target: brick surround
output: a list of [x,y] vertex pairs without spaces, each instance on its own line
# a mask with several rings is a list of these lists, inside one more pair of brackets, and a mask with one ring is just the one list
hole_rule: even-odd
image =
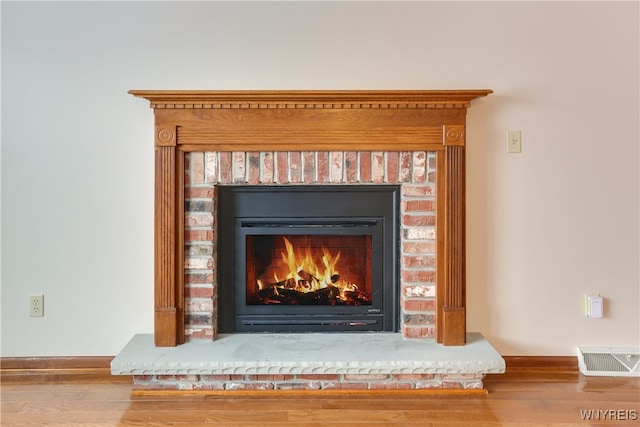
[[[217,332],[216,231],[216,184],[285,184],[341,184],[348,185],[363,184],[401,184],[401,208],[400,313],[401,334],[406,338],[435,338],[436,328],[436,234],[435,229],[436,207],[436,153],[421,151],[342,152],[338,151],[238,152],[220,151],[216,152],[190,152],[185,157],[185,261],[185,337],[187,341],[216,338]],[[387,383],[383,382],[377,386],[383,387]]]

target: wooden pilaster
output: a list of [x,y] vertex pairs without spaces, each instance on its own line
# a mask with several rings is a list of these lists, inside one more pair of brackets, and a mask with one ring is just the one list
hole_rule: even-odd
[[155,168],[155,236],[154,240],[155,252],[154,298],[155,314],[155,345],[160,346],[175,346],[184,342],[183,283],[183,250],[181,242],[183,234],[183,210],[182,206],[183,190],[183,154],[177,150],[175,142],[175,129],[160,128],[156,133]]
[[442,288],[441,314],[441,342],[445,345],[464,345],[466,341],[465,274],[465,149],[463,144],[445,144],[444,159],[445,166],[444,199],[444,236],[443,247],[444,267]]

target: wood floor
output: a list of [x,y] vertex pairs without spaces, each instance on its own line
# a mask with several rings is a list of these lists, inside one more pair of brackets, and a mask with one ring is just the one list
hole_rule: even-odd
[[[368,395],[325,395],[318,393],[291,396],[241,396],[230,393],[226,396],[131,396],[132,385],[128,382],[92,381],[63,381],[46,383],[5,381],[1,386],[2,416],[0,426],[211,426],[342,426],[590,426],[640,426],[640,378],[585,377],[575,372],[513,372],[502,375],[488,376],[484,382],[489,394],[480,396],[418,396],[407,393],[380,393]],[[592,421],[584,420],[590,414]]]

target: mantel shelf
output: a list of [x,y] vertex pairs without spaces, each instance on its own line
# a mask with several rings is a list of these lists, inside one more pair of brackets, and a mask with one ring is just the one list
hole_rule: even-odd
[[153,108],[174,108],[185,105],[196,106],[208,105],[235,106],[259,106],[259,108],[275,108],[305,106],[313,105],[317,108],[451,108],[459,106],[468,107],[471,100],[488,95],[493,91],[485,90],[381,90],[377,91],[363,90],[283,90],[279,91],[201,90],[130,90],[129,94],[147,99],[151,102]]

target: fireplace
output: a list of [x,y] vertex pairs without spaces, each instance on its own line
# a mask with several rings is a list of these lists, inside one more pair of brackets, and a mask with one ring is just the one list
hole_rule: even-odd
[[[159,346],[174,346],[187,342],[186,331],[194,317],[207,318],[198,312],[189,319],[187,304],[191,304],[185,277],[192,261],[185,246],[189,233],[185,228],[188,192],[198,190],[185,188],[186,164],[195,152],[219,159],[218,180],[213,184],[269,184],[260,177],[240,174],[240,181],[228,180],[229,168],[245,173],[245,167],[268,158],[287,159],[289,170],[286,184],[306,183],[309,176],[299,167],[310,158],[315,158],[318,166],[342,162],[344,173],[316,178],[314,184],[356,184],[361,179],[351,171],[354,157],[370,168],[370,183],[401,184],[403,197],[424,196],[427,187],[405,180],[401,159],[432,157],[434,164],[435,201],[415,200],[402,201],[400,233],[403,237],[399,285],[401,318],[399,328],[404,338],[427,338],[446,345],[464,345],[466,338],[465,282],[465,217],[464,200],[465,116],[472,99],[490,94],[491,90],[437,90],[433,91],[129,91],[134,95],[149,99],[155,115],[156,174],[155,189],[155,343]],[[224,284],[212,283],[209,302],[214,314],[208,314],[212,337],[216,337],[218,325],[216,309],[220,305],[217,296]],[[424,232],[424,218],[415,218],[412,210],[434,207],[433,230]],[[429,259],[421,259],[411,251],[432,248],[435,255]],[[216,232],[215,228],[201,233],[216,246]],[[196,260],[194,264],[218,265],[215,257],[208,260]],[[427,233],[434,242],[412,242]],[[392,160],[382,166],[374,162],[388,158]],[[279,169],[280,160],[271,163],[271,168]],[[247,159],[246,163],[234,161],[237,157]],[[210,204],[218,203],[214,196]],[[434,263],[425,268],[424,262]],[[393,177],[390,183],[385,174]]]
[[398,220],[400,189],[398,185],[347,185],[246,186],[226,185],[218,187],[218,237],[219,329],[221,333],[242,332],[299,332],[398,331]]
[[155,334],[137,334],[112,363],[112,374],[133,375],[136,388],[144,393],[156,390],[248,391],[287,390],[412,390],[481,392],[483,374],[504,372],[504,361],[480,334],[466,333],[465,286],[465,216],[464,201],[465,115],[472,99],[490,94],[489,90],[446,91],[130,91],[149,100],[155,116]]

